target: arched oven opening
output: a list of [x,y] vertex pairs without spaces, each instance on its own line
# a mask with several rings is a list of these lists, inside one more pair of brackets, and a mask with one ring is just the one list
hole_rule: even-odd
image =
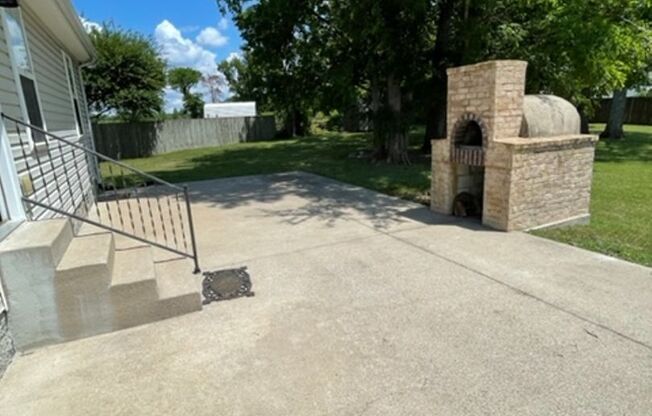
[[462,146],[479,147],[483,146],[483,134],[482,129],[480,125],[477,121],[473,120],[467,120],[458,127],[454,137],[455,137],[455,146]]

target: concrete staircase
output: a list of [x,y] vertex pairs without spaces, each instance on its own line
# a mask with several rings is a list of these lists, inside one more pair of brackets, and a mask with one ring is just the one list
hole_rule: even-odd
[[[158,254],[149,246],[118,239],[111,233],[89,228],[82,229],[78,236],[73,236],[71,223],[64,219],[25,223],[0,244],[0,269],[4,276],[11,314],[14,318],[9,327],[16,327],[14,334],[19,348],[28,347],[76,339],[139,325],[187,313],[201,310],[202,306],[200,277],[192,274],[193,265],[191,260],[175,258],[158,261]],[[37,330],[24,332],[25,320],[32,320],[27,326]],[[26,273],[22,269],[30,267],[40,273]]]

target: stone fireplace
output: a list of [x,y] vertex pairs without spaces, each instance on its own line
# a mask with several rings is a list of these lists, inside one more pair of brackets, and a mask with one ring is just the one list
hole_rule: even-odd
[[433,176],[431,194],[431,209],[439,213],[480,217],[484,224],[497,229],[510,231],[588,221],[594,153],[597,136],[580,134],[580,116],[573,105],[559,97],[547,95],[524,95],[527,63],[522,61],[491,61],[448,70],[448,110],[447,117],[448,133],[446,139],[433,140]]

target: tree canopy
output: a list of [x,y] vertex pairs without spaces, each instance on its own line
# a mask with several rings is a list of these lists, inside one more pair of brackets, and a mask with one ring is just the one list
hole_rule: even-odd
[[231,94],[231,99],[235,101],[258,101],[259,106],[265,106],[266,103],[262,102],[265,98],[264,94],[260,94],[255,83],[255,69],[249,65],[246,56],[239,57],[235,56],[225,60],[219,63],[218,69],[224,76],[226,82],[229,86]]
[[190,90],[202,80],[202,73],[192,68],[181,67],[172,69],[168,72],[168,81],[171,87],[178,90],[183,95],[184,107],[184,113],[193,118],[203,118],[203,113],[204,101],[201,95],[202,94],[194,93]]
[[90,108],[96,117],[112,112],[124,119],[132,121],[154,117],[161,111],[163,104],[163,89],[165,85],[165,62],[159,57],[158,52],[152,40],[135,32],[122,29],[111,24],[104,24],[101,29],[94,30],[89,34],[97,52],[97,58],[92,66],[84,68],[85,88]]
[[179,90],[183,95],[191,94],[190,89],[199,83],[202,78],[201,72],[191,68],[183,67],[171,69],[168,73],[168,81],[171,87]]
[[232,12],[244,39],[244,67],[234,62],[221,67],[230,83],[228,71],[235,68],[238,74],[246,73],[246,81],[239,75],[235,82],[238,96],[256,95],[284,114],[294,133],[300,133],[303,120],[312,112],[337,110],[344,113],[362,103],[370,112],[373,120],[377,156],[395,162],[407,162],[407,129],[416,117],[426,121],[425,150],[430,139],[444,136],[446,129],[446,68],[491,59],[521,59],[529,61],[527,91],[553,93],[573,101],[584,112],[590,112],[593,99],[636,82],[650,63],[650,0],[433,0],[237,0],[217,0],[223,10]]

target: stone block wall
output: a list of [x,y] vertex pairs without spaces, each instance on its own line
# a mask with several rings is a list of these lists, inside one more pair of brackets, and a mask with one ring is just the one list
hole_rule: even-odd
[[494,106],[494,116],[490,136],[490,141],[503,137],[518,137],[521,129],[523,114],[523,107],[525,88],[527,63],[523,61],[495,61],[496,67],[494,72],[495,80],[494,92],[495,96]]
[[448,105],[447,112],[448,138],[454,137],[456,122],[465,114],[472,113],[485,124],[488,142],[497,137],[518,137],[521,125],[527,61],[506,61],[492,61],[450,69],[447,71],[448,77]]
[[595,144],[597,140],[594,136],[579,136],[574,138],[554,139],[514,147],[511,164],[509,216],[507,230],[517,230],[554,224],[559,222],[588,220],[590,212],[590,203]]
[[432,170],[431,193],[431,210],[439,213],[448,215],[452,213],[452,209],[455,189],[454,167],[450,160],[450,151],[449,140],[432,140]]

